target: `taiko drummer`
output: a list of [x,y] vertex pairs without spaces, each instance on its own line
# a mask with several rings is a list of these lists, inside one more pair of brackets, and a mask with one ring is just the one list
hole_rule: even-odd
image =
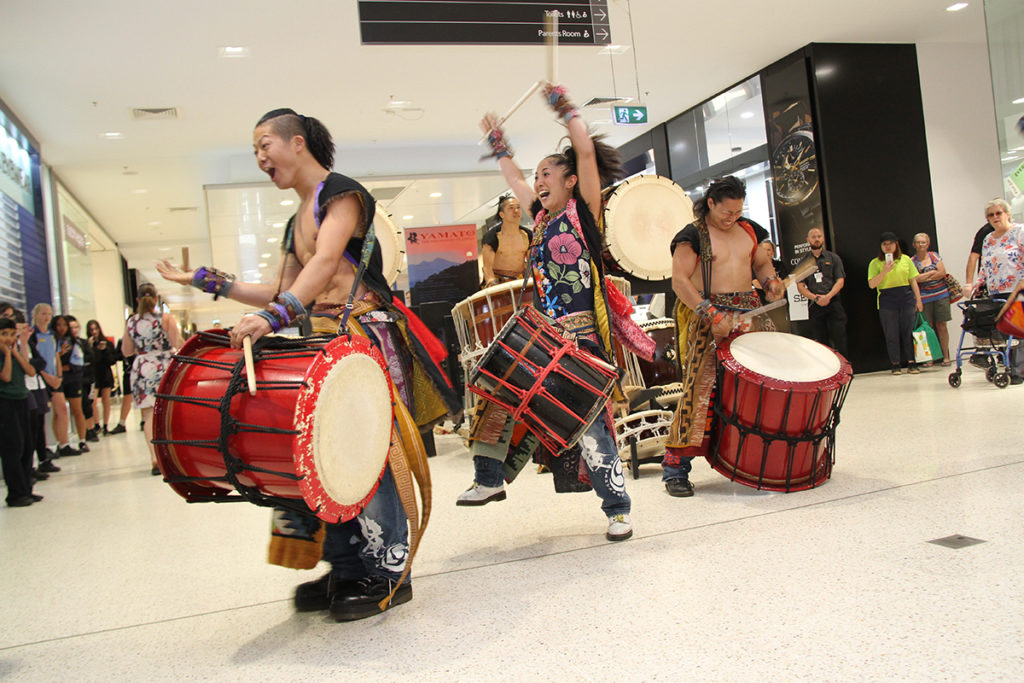
[[[760,305],[759,297],[751,288],[751,272],[760,281],[769,301],[779,300],[785,293],[768,254],[757,245],[769,235],[761,226],[741,216],[747,189],[742,181],[730,175],[712,182],[702,199],[694,205],[695,221],[680,231],[672,240],[673,267],[672,284],[678,299],[675,315],[682,375],[682,394],[670,430],[663,462],[663,480],[669,493],[678,497],[693,496],[693,487],[689,480],[692,457],[707,456],[710,443],[710,409],[715,380],[715,342],[729,335],[739,323],[737,310],[752,310]],[[769,318],[763,317],[760,329],[775,329]]]
[[532,236],[531,232],[521,225],[522,208],[518,199],[507,193],[499,199],[496,216],[500,223],[486,232],[481,240],[481,248],[484,288],[523,278],[526,267],[526,258]]
[[[289,326],[300,317],[309,315],[316,333],[337,333],[339,318],[352,289],[368,226],[373,222],[375,203],[368,191],[353,179],[331,171],[335,148],[328,130],[316,119],[279,108],[259,118],[252,137],[257,164],[279,189],[294,189],[302,203],[287,225],[280,268],[272,284],[235,282],[235,276],[207,266],[184,272],[166,262],[157,265],[162,277],[264,310],[243,317],[230,334],[236,349],[247,335],[255,339]],[[401,498],[414,493],[398,491],[393,474],[395,449],[378,489],[362,513],[348,522],[327,526],[320,549],[317,519],[275,510],[275,534],[271,544],[271,561],[285,566],[310,567],[321,557],[332,565],[329,574],[297,588],[294,601],[298,611],[328,610],[338,621],[360,619],[380,612],[379,602],[391,596],[388,606],[405,603],[412,598],[411,581],[399,582],[409,560],[409,529]],[[417,425],[428,426],[448,414],[460,411],[459,399],[423,344],[440,344],[394,296],[383,274],[379,244],[374,243],[371,261],[355,294],[355,304],[347,332],[372,338],[387,359],[391,380],[402,403],[395,405],[398,427],[406,426],[402,442],[423,449]],[[409,463],[426,462],[422,453],[406,455]],[[417,378],[428,377],[430,382],[412,381],[414,364]],[[430,476],[413,468],[413,475]]]
[[[543,95],[567,129],[571,145],[561,152],[547,156],[538,164],[533,185],[527,182],[512,157],[512,151],[496,117],[488,114],[481,123],[504,177],[521,205],[527,208],[535,222],[528,259],[535,282],[534,305],[576,335],[579,346],[602,358],[611,358],[611,330],[613,317],[601,263],[602,242],[598,222],[602,212],[601,186],[612,183],[621,173],[620,160],[615,150],[593,137],[562,86],[545,85]],[[606,537],[615,542],[631,537],[630,500],[625,488],[622,467],[608,416],[600,415],[575,446],[561,453],[539,452],[539,458],[553,473],[557,491],[587,490],[591,486],[600,499],[608,522]],[[473,486],[458,497],[457,505],[481,505],[506,498],[504,481],[513,479],[530,458],[525,449],[512,447],[512,416],[493,405],[480,403],[470,433],[475,472]]]

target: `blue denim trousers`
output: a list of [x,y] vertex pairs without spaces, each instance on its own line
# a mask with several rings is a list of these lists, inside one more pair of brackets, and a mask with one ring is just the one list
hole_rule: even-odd
[[[631,507],[631,500],[625,489],[625,479],[615,439],[610,432],[603,414],[591,426],[580,440],[578,446],[594,491],[602,502],[601,506],[606,515],[629,514]],[[502,461],[481,455],[474,455],[475,482],[481,486],[496,487],[502,485],[504,478],[504,466]]]
[[331,575],[340,580],[355,580],[371,575],[397,580],[404,569],[408,553],[408,526],[389,465],[385,469],[379,488],[365,509],[355,518],[347,522],[327,526],[323,545],[322,558],[331,564]]

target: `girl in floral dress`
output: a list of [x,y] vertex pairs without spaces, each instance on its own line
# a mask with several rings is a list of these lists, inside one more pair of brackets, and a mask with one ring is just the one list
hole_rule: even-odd
[[153,475],[160,475],[152,442],[152,416],[156,390],[177,348],[183,345],[178,321],[169,313],[161,315],[155,312],[158,296],[154,285],[145,282],[139,289],[137,313],[128,319],[122,342],[122,352],[124,356],[136,356],[131,371],[132,398],[136,406],[141,409],[145,436],[149,445]]
[[[505,179],[520,203],[536,220],[527,261],[536,283],[534,305],[576,335],[580,347],[604,359],[613,358],[610,352],[612,318],[601,265],[602,242],[596,217],[602,215],[602,187],[613,182],[622,170],[616,151],[590,136],[587,126],[567,97],[564,87],[548,84],[544,89],[545,98],[568,129],[571,146],[540,161],[532,188],[512,159],[512,152],[494,115],[487,115],[481,123]],[[602,509],[608,519],[607,539],[617,542],[631,537],[630,508],[616,442],[607,419],[598,418],[575,447],[548,462],[571,462],[574,456],[582,461],[585,476],[602,502]],[[458,497],[458,505],[480,505],[506,498],[504,486],[505,467],[500,450],[475,443],[470,446],[474,453],[475,480],[473,486]]]

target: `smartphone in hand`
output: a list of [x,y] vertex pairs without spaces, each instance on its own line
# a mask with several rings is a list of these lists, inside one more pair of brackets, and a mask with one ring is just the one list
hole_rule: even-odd
[[887,253],[886,252],[885,257],[886,264],[891,265],[893,264],[894,260],[893,254],[891,253]]

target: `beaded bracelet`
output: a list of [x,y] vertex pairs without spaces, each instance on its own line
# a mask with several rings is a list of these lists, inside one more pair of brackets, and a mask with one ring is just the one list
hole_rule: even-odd
[[220,296],[227,297],[235,279],[235,275],[221,271],[212,267],[202,266],[195,270],[191,282],[192,286],[206,293],[213,294],[216,301]]
[[298,318],[307,314],[306,309],[294,294],[289,291],[285,291],[280,294],[261,311],[256,314],[268,321],[273,331],[277,332],[281,329],[288,326]]
[[566,96],[567,91],[564,86],[553,86],[547,91],[546,96],[549,104],[559,116],[563,123],[567,125],[571,119],[579,116],[579,112],[568,99]]
[[511,147],[505,138],[503,131],[499,128],[495,128],[488,133],[487,140],[492,150],[491,154],[484,157],[490,156],[499,159],[506,157],[510,158],[514,158],[514,153]]

